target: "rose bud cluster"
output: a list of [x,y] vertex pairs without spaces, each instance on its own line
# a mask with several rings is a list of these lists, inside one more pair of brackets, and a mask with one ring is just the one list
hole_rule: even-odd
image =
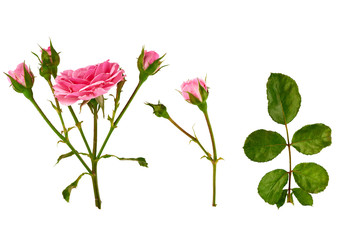
[[59,53],[57,53],[53,46],[51,41],[50,40],[50,45],[47,49],[41,48],[41,60],[38,55],[34,54],[38,57],[41,67],[40,68],[40,75],[46,79],[48,81],[52,80],[51,79],[51,75],[55,78],[57,77],[58,67],[60,60]]
[[161,60],[165,55],[159,58],[159,54],[154,51],[147,51],[143,48],[141,53],[139,57],[138,58],[137,65],[140,72],[140,74],[139,78],[141,83],[143,83],[148,77],[157,73],[163,66],[161,66],[162,62]]
[[9,71],[7,75],[5,72],[14,90],[18,92],[19,93],[23,93],[27,98],[31,99],[33,96],[32,89],[34,82],[34,76],[29,67],[23,62],[24,63],[20,63],[14,71]]

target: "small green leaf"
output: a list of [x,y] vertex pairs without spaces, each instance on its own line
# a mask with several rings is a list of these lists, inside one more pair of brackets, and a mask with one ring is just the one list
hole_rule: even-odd
[[301,205],[306,206],[312,206],[313,204],[313,199],[311,195],[311,194],[308,193],[300,188],[296,188],[292,189],[293,193],[297,199],[300,203]]
[[293,120],[297,114],[299,110],[301,103],[301,97],[299,93],[298,87],[295,81],[290,77],[280,73],[272,73],[269,78],[267,84],[267,88],[268,110],[269,114],[274,121],[280,124],[287,124]]
[[125,160],[134,161],[138,161],[139,165],[144,167],[148,167],[148,163],[146,162],[145,158],[140,157],[136,158],[123,158],[115,156],[115,155],[106,154],[100,157],[101,158],[107,158],[114,157],[118,159],[123,161]]
[[293,170],[293,175],[296,182],[299,187],[305,191],[311,193],[318,193],[322,191],[326,188],[328,184],[329,178],[327,171],[322,167],[319,165],[315,163],[301,163],[297,165],[296,165],[294,169]]
[[270,204],[276,204],[281,200],[282,192],[282,191],[288,180],[288,175],[286,171],[282,169],[277,169],[267,173],[261,180],[258,186],[258,191],[259,195],[263,198],[264,201]]
[[57,164],[63,159],[71,156],[74,155],[74,152],[71,151],[71,152],[64,154],[60,155],[58,159],[56,164]]
[[319,123],[319,124],[306,125],[296,132],[295,133],[292,139],[292,146],[298,151],[304,154],[309,155],[315,154],[318,153],[324,148],[330,145],[331,145],[331,130],[328,126]]
[[69,202],[70,195],[72,190],[73,189],[77,187],[79,181],[83,175],[87,174],[89,173],[84,172],[86,173],[83,173],[72,183],[63,190],[62,194],[64,199],[68,202]]
[[278,156],[286,146],[286,142],[284,138],[280,134],[276,132],[264,130],[257,130],[250,134],[247,138],[244,145],[244,151],[247,157],[253,161],[260,162],[266,162],[271,160]]
[[278,209],[284,205],[285,203],[285,202],[287,195],[287,189],[283,190],[282,189],[282,193],[281,196],[279,200],[276,204],[278,208]]

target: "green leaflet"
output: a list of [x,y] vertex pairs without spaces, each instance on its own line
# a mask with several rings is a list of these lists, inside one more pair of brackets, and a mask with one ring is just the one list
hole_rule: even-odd
[[329,178],[327,171],[322,167],[319,165],[315,163],[301,163],[297,165],[296,165],[294,169],[293,170],[293,175],[296,182],[300,188],[307,192],[312,193],[318,193],[322,191],[326,188],[328,184]]
[[267,84],[267,88],[268,110],[269,114],[274,121],[280,124],[287,124],[293,120],[297,114],[299,110],[301,103],[301,97],[299,93],[298,87],[295,81],[291,78],[283,74],[279,73],[272,73],[269,78]]
[[276,204],[278,208],[278,209],[284,205],[287,195],[288,190],[286,189],[284,190],[282,190],[281,196],[279,200]]
[[57,163],[55,164],[57,164],[63,159],[71,156],[74,155],[74,152],[71,151],[71,152],[64,154],[60,155],[58,159],[57,158]]
[[331,130],[328,126],[319,123],[319,124],[306,125],[296,132],[295,133],[292,140],[292,146],[298,151],[304,154],[309,155],[315,154],[318,153],[324,148],[330,145],[331,145]]
[[84,173],[83,173],[72,183],[63,190],[62,194],[64,199],[68,202],[69,202],[69,200],[72,189],[76,188],[79,181],[82,177],[84,175],[89,173],[86,172]]
[[107,154],[100,157],[102,158],[106,158],[115,157],[120,160],[138,161],[139,165],[144,167],[148,167],[148,163],[146,162],[145,158],[140,157],[136,158],[124,158],[118,157],[114,155]]
[[247,138],[244,145],[244,151],[247,157],[253,161],[258,162],[266,162],[271,160],[280,154],[286,146],[286,142],[284,138],[280,134],[276,132],[264,130],[257,130],[250,134]]
[[282,169],[276,169],[264,175],[264,176],[261,180],[258,186],[258,191],[259,195],[263,198],[264,201],[272,205],[278,203],[282,195],[282,193],[283,187],[287,184],[288,178],[288,172]]
[[293,188],[292,191],[295,196],[300,203],[301,205],[306,206],[312,206],[313,204],[313,199],[311,195],[311,194],[308,193],[300,188]]

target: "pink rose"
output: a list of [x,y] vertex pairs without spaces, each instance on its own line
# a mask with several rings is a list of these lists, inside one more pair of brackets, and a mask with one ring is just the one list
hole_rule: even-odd
[[74,103],[79,100],[90,100],[106,93],[115,85],[119,82],[124,79],[124,70],[119,69],[119,65],[116,63],[110,63],[108,59],[107,61],[96,65],[93,65],[73,71],[74,70],[67,70],[58,75],[56,79],[56,84],[54,85],[55,95],[58,100],[63,104],[68,106]]
[[[8,74],[9,75],[17,82],[25,87],[27,87],[26,85],[24,73],[24,66],[30,76],[29,80],[32,86],[33,86],[34,80],[34,76],[33,74],[27,65],[23,63],[20,63],[14,71],[9,71]],[[12,83],[9,77],[8,76],[8,80]]]
[[[193,104],[197,104],[197,102],[192,102],[192,100],[190,98],[189,93],[193,95],[200,103],[205,101],[207,97],[208,93],[208,91],[207,87],[205,83],[202,79],[196,78],[195,79],[189,80],[185,82],[182,83],[181,88],[182,92],[181,92],[185,100]],[[206,93],[204,97],[202,98],[200,91],[200,85],[203,87]]]
[[148,51],[144,50],[143,67],[144,70],[146,70],[149,66],[150,65],[156,60],[159,59],[159,54],[154,51]]

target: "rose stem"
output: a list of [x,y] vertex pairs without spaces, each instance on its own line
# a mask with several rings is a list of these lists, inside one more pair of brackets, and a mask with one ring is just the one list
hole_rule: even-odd
[[36,102],[33,97],[30,99],[29,99],[41,115],[46,122],[50,127],[63,142],[65,142],[72,151],[77,157],[79,160],[90,174],[92,173],[91,170],[84,161],[77,151],[72,145],[68,139],[67,139],[62,135],[59,132],[53,125],[46,116]]
[[213,160],[211,160],[211,161],[213,165],[213,199],[212,206],[215,207],[216,207],[217,203],[216,205],[216,166],[218,161],[217,158],[217,154],[215,141],[211,125],[207,110],[205,108],[205,111],[203,111],[208,127],[211,139],[213,151]]
[[97,174],[97,167],[98,159],[95,158],[97,149],[97,137],[98,117],[98,105],[96,104],[94,108],[93,114],[94,116],[94,125],[93,144],[93,151],[91,159],[92,161],[92,174],[91,174],[93,185],[95,201],[95,204],[98,209],[101,209],[101,201],[99,193],[98,183]]
[[110,137],[113,131],[116,127],[132,101],[142,84],[142,82],[140,81],[126,104],[117,118],[111,126],[106,138],[97,156],[97,159],[99,159]]
[[77,116],[76,116],[72,107],[73,106],[68,106],[68,108],[75,122],[76,126],[78,129],[85,144],[89,154],[91,158],[93,157],[92,154],[92,152],[86,138],[84,133],[82,129],[81,123],[78,120]]

